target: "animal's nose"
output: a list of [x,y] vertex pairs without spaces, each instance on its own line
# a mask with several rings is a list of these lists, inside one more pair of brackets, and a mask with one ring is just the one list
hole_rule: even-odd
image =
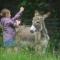
[[34,31],[32,30],[29,31],[32,33],[34,33]]

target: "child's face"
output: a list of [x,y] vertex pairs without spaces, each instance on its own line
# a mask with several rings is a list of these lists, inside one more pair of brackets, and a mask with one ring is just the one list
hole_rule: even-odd
[[9,17],[10,19],[11,15],[10,10],[6,9],[2,9],[2,11],[1,12],[3,17]]
[[6,17],[10,18],[11,17],[11,13],[9,12],[7,12],[6,15]]

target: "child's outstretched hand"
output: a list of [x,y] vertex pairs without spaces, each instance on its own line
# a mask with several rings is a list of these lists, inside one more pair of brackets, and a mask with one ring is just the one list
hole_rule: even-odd
[[24,7],[20,7],[20,12],[23,12],[24,11]]
[[19,26],[19,24],[22,22],[17,20],[16,20],[16,25]]
[[21,23],[21,21],[17,20],[16,21],[14,24],[15,27],[19,27],[19,26]]

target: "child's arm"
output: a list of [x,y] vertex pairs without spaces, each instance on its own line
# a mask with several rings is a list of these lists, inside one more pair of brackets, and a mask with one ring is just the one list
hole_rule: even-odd
[[9,22],[9,24],[8,25],[12,27],[18,27],[20,25],[21,21],[17,20],[15,22],[13,21]]
[[24,11],[24,7],[21,7],[19,12],[11,19],[14,20],[15,20],[20,17],[23,11]]

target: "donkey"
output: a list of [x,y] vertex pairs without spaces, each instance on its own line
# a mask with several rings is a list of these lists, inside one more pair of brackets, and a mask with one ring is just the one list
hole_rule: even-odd
[[35,37],[34,33],[32,33],[30,32],[30,28],[31,26],[22,25],[17,28],[16,29],[16,35],[17,47],[24,48],[28,48],[28,47],[32,48],[33,46],[33,42],[34,44]]
[[33,17],[32,24],[31,29],[30,27],[30,32],[35,34],[35,45],[34,43],[35,51],[37,51],[39,53],[40,52],[45,53],[46,49],[48,45],[49,40],[49,36],[46,28],[45,25],[44,21],[46,17],[47,18],[50,14],[50,12],[47,13],[42,15],[36,10],[35,12],[35,16]]

